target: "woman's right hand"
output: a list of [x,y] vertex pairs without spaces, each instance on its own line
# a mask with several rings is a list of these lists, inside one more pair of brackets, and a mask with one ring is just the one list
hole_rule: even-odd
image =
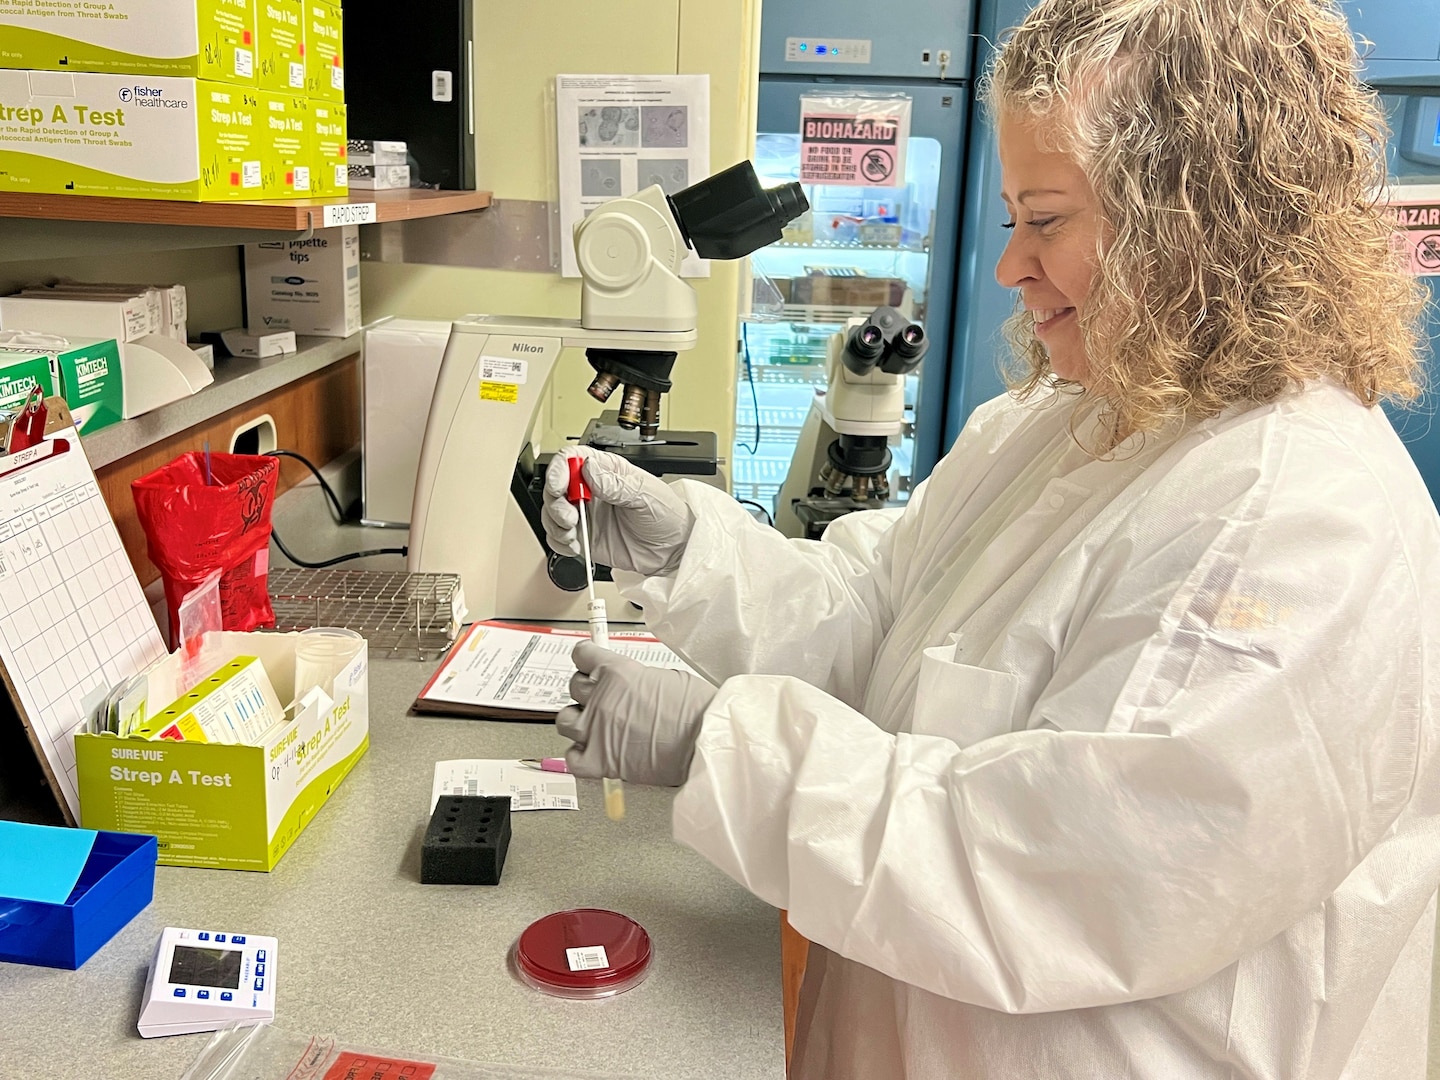
[[693,515],[685,502],[662,481],[619,456],[582,446],[565,448],[550,461],[545,478],[542,520],[551,548],[564,555],[581,556],[578,510],[568,499],[571,457],[582,459],[582,475],[593,496],[588,508],[591,554],[596,563],[649,576],[672,571],[679,562],[693,525]]

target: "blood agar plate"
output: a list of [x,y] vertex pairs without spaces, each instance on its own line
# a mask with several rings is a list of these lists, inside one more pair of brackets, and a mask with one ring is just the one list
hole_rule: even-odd
[[635,987],[647,977],[652,958],[650,935],[635,920],[611,911],[586,908],[553,913],[531,924],[521,935],[513,951],[516,972],[525,983],[545,993],[563,998],[584,999],[610,997]]

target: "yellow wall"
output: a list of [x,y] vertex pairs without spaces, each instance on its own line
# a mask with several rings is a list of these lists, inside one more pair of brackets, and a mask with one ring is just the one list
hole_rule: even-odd
[[65,278],[85,281],[131,283],[184,283],[187,289],[188,327],[192,336],[201,331],[218,331],[243,324],[240,278],[240,248],[231,247],[190,250],[132,253],[94,257],[77,257],[0,263],[0,295],[10,294],[24,287]]
[[[490,17],[477,8],[475,73],[477,185],[502,199],[554,200],[556,184],[552,85],[557,74],[709,74],[711,101],[711,169],[716,172],[748,156],[752,149],[758,52],[759,0],[609,0],[605,4],[561,0],[535,0],[506,6],[502,16]],[[362,273],[363,307],[367,321],[385,315],[448,319],[472,312],[564,318],[579,316],[579,281],[550,274],[430,266],[366,263]],[[729,454],[734,425],[739,266],[715,262],[710,278],[693,280],[699,300],[699,346],[678,358],[663,423],[672,428],[717,431],[722,457]],[[546,450],[579,433],[600,407],[585,392],[593,374],[580,351],[570,350],[557,367],[544,436]]]

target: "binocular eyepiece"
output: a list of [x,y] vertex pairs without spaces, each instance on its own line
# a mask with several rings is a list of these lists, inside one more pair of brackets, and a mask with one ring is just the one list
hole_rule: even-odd
[[871,314],[865,322],[850,331],[842,355],[842,361],[848,370],[857,375],[866,375],[876,367],[890,374],[905,375],[918,367],[928,348],[929,341],[921,325],[910,321],[894,307],[881,307]]

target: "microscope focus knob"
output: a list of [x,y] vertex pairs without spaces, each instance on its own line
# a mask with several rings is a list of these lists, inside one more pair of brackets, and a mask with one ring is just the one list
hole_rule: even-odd
[[650,260],[650,242],[646,231],[630,216],[600,212],[577,237],[577,259],[583,269],[584,276],[603,288],[620,289],[632,284],[647,270]]

